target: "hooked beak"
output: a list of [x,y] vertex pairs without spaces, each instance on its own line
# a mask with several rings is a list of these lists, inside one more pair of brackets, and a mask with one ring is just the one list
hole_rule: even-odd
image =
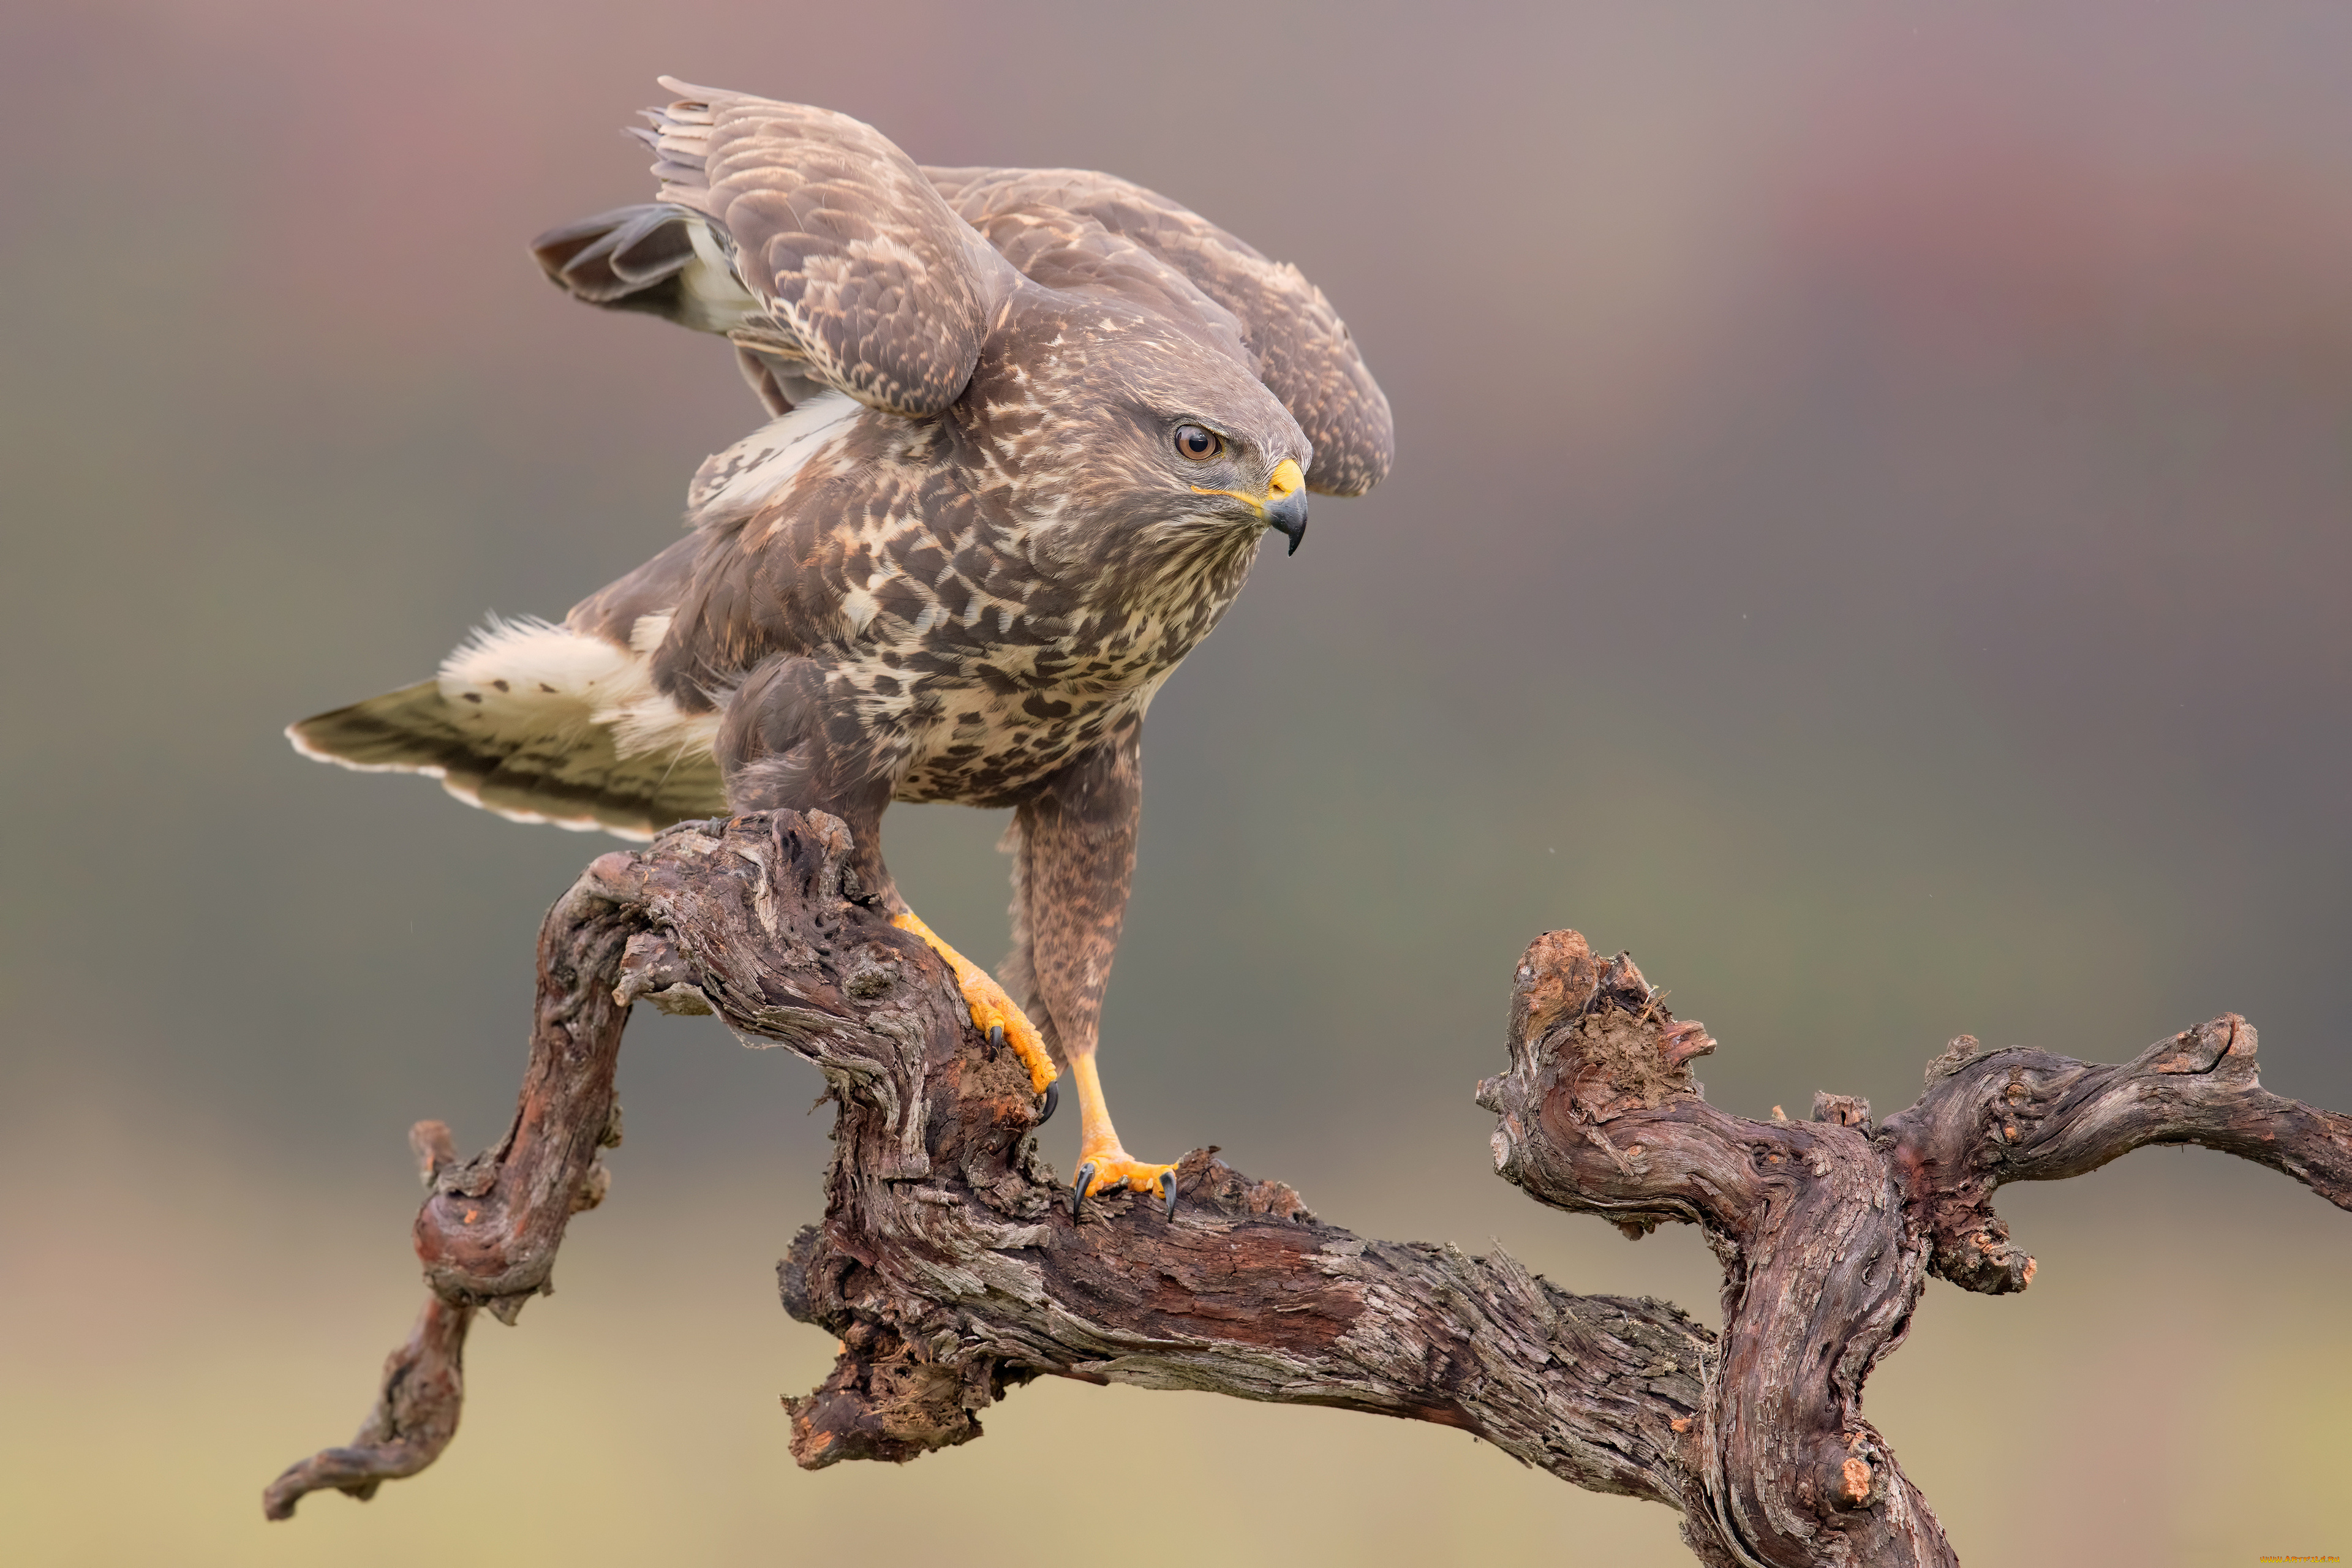
[[1300,468],[1294,459],[1285,459],[1272,474],[1265,499],[1257,504],[1267,526],[1284,533],[1289,541],[1286,553],[1294,554],[1302,542],[1307,521],[1307,498]]
[[1307,499],[1301,469],[1296,460],[1286,458],[1272,472],[1265,493],[1254,496],[1240,492],[1192,486],[1196,493],[1232,496],[1254,508],[1265,526],[1281,531],[1290,540],[1287,553],[1294,554],[1303,539],[1307,519]]

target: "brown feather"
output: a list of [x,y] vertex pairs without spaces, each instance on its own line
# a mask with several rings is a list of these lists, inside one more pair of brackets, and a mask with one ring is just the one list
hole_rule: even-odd
[[732,241],[737,274],[771,309],[778,346],[805,357],[815,378],[877,409],[917,416],[937,414],[961,394],[992,311],[1009,285],[1009,270],[948,207],[908,156],[870,127],[834,111],[698,88],[664,78],[681,100],[650,112],[663,199],[704,214]]
[[1322,493],[1360,496],[1387,476],[1393,456],[1393,423],[1389,405],[1343,322],[1321,292],[1293,266],[1273,262],[1244,242],[1168,198],[1116,176],[1089,171],[926,167],[923,172],[964,220],[989,232],[992,216],[1013,213],[1064,213],[1071,228],[1088,223],[1128,239],[1181,275],[1240,321],[1258,374],[1296,417],[1316,450],[1307,476],[1309,488]]

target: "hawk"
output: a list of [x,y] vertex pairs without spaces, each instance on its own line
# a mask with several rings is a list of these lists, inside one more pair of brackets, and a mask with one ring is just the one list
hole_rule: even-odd
[[[548,232],[532,247],[551,279],[590,304],[651,312],[727,339],[772,422],[703,463],[688,491],[687,534],[553,623],[493,620],[446,659],[436,678],[289,727],[301,753],[351,768],[429,773],[459,798],[511,818],[646,837],[680,819],[781,808],[827,811],[849,825],[862,889],[950,964],[979,1029],[1016,1047],[1050,1115],[1060,1060],[1076,1079],[1083,1124],[1074,1202],[1122,1186],[1174,1200],[1172,1166],[1131,1158],[1114,1131],[1095,1064],[1100,1008],[1130,889],[1140,805],[1140,728],[1154,693],[1234,602],[1269,529],[1298,548],[1311,492],[1359,496],[1386,475],[1393,444],[1390,408],[1336,312],[1307,279],[1162,195],[1097,172],[920,167],[875,130],[841,113],[661,79],[677,100],[646,113],[659,199]],[[898,894],[882,858],[879,821],[894,799],[1012,808],[1013,949],[1000,984],[926,927]]]

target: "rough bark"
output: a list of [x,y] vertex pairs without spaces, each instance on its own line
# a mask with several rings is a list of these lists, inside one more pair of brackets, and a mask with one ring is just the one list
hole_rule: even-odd
[[803,1231],[778,1271],[786,1310],[840,1336],[844,1351],[823,1386],[788,1404],[799,1463],[908,1458],[979,1436],[983,1408],[1040,1373],[1360,1410],[1457,1426],[1571,1483],[1670,1505],[1696,1557],[1710,1565],[1955,1563],[1931,1510],[1860,1411],[1864,1380],[1902,1341],[1928,1273],[1978,1291],[2023,1289],[2034,1272],[1989,1204],[2001,1182],[2074,1176],[2147,1142],[2197,1142],[2264,1163],[2352,1208],[2352,1121],[2261,1090],[2249,1025],[2225,1016],[2114,1067],[1954,1041],[1917,1104],[1874,1127],[1864,1101],[1822,1094],[1811,1122],[1748,1122],[1706,1105],[1687,1063],[1715,1047],[1700,1025],[1675,1021],[1626,955],[1603,960],[1570,931],[1539,936],[1517,972],[1507,1071],[1481,1084],[1498,1171],[1543,1204],[1604,1215],[1637,1236],[1666,1220],[1701,1225],[1725,1268],[1725,1331],[1719,1338],[1666,1302],[1569,1294],[1503,1255],[1364,1239],[1317,1220],[1286,1185],[1242,1176],[1203,1149],[1182,1161],[1175,1216],[1126,1195],[1090,1202],[1080,1218],[1034,1149],[1037,1107],[1017,1059],[978,1035],[936,955],[861,898],[841,822],[782,812],[673,829],[645,852],[602,857],[546,919],[531,1058],[515,1121],[496,1149],[460,1163],[438,1122],[415,1134],[430,1190],[415,1231],[430,1293],[415,1331],[387,1362],[378,1404],[355,1442],[295,1465],[264,1496],[271,1518],[330,1486],[360,1497],[434,1460],[457,1426],[463,1339],[477,1306],[509,1321],[547,1281],[567,1220],[604,1194],[600,1150],[620,1141],[612,1073],[630,1003],[720,1014],[738,1033],[787,1047],[821,1067],[839,1111],[824,1221]]

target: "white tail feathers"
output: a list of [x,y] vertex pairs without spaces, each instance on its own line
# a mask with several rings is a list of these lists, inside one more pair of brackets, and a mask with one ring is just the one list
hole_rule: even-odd
[[303,721],[286,731],[303,754],[361,771],[411,771],[440,778],[449,794],[509,818],[645,838],[677,820],[724,811],[724,793],[712,747],[719,721],[716,712],[687,713],[653,685],[647,656],[667,631],[668,616],[641,617],[628,648],[539,620],[492,621],[449,656],[436,679]]

